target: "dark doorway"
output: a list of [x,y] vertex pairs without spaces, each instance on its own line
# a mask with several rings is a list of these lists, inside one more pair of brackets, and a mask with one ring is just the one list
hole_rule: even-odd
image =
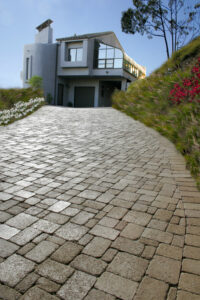
[[94,107],[94,102],[95,88],[93,87],[75,87],[74,105],[74,107]]
[[63,106],[63,99],[64,85],[62,84],[58,84],[58,99],[57,97],[58,100],[57,105]]
[[104,107],[108,107],[112,105],[112,100],[111,102],[112,95],[115,89],[121,90],[121,81],[100,81],[100,89],[99,102],[100,106]]

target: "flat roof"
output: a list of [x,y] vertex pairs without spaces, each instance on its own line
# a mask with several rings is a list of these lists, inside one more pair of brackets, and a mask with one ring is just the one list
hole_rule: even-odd
[[53,21],[51,19],[47,19],[47,20],[35,28],[39,31],[39,32],[43,30],[45,28],[49,26],[51,26],[49,25],[53,23]]
[[74,40],[86,39],[93,38],[104,35],[112,34],[115,32],[111,31],[107,31],[105,32],[95,33],[91,33],[80,35],[76,35],[76,34],[73,36],[61,38],[55,39],[58,41]]

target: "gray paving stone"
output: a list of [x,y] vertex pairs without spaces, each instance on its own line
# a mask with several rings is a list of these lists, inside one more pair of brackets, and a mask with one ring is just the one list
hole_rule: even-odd
[[116,240],[114,239],[119,235],[119,231],[115,230],[115,229],[103,226],[97,224],[90,232],[91,234],[102,237],[112,240]]
[[157,256],[157,254],[150,263],[147,273],[148,274],[152,277],[157,278],[155,279],[161,280],[167,282],[171,284],[177,284],[179,279],[181,264],[182,263],[178,261],[173,259],[161,256]]
[[108,192],[104,193],[97,198],[96,201],[102,202],[105,203],[109,203],[114,197],[114,195]]
[[78,241],[83,235],[87,233],[88,229],[86,227],[75,224],[68,222],[68,223],[64,225],[59,229],[57,230],[55,234],[58,236],[67,240],[71,240]]
[[37,280],[39,277],[38,275],[33,272],[25,276],[23,280],[19,282],[15,288],[19,291],[19,292],[24,294],[30,287],[34,285],[34,284]]
[[17,291],[5,285],[0,284],[0,295],[1,299],[6,300],[15,300],[20,298],[21,294]]
[[71,264],[72,267],[81,271],[89,273],[96,276],[100,275],[105,269],[107,266],[107,264],[103,261],[87,255],[81,254],[74,259]]
[[53,223],[46,220],[42,220],[42,219],[33,224],[33,227],[36,229],[43,231],[47,233],[52,233],[61,226],[58,225]]
[[168,287],[169,286],[165,283],[149,277],[144,277],[139,287],[135,298],[133,299],[138,300],[155,300],[153,299],[165,300],[166,298]]
[[6,240],[2,239],[0,239],[0,257],[1,257],[5,258],[9,256],[15,252],[19,249],[19,246],[16,245]]
[[122,231],[120,235],[127,238],[135,240],[139,238],[142,234],[144,230],[144,227],[141,226],[136,224],[130,223],[122,230]]
[[96,288],[113,295],[120,298],[124,300],[132,300],[136,292],[138,285],[138,283],[132,281],[109,272],[104,272],[101,276],[101,277],[97,279],[97,281],[95,285]]
[[58,248],[58,245],[49,241],[43,241],[41,242],[29,252],[25,255],[25,257],[38,263],[42,262],[44,260]]
[[167,243],[167,244],[171,243],[173,236],[171,233],[164,232],[159,230],[146,228],[143,233],[142,236],[146,238],[154,240],[160,242]]
[[10,219],[6,222],[6,224],[16,228],[19,229],[23,229],[32,224],[38,220],[39,219],[35,217],[28,214],[22,213],[20,213],[20,214]]
[[88,220],[94,217],[94,214],[83,211],[79,213],[71,219],[71,221],[77,224],[81,225],[85,224]]
[[113,300],[117,299],[113,296],[96,289],[92,289],[84,299],[85,300],[95,300],[93,299],[98,300]]
[[21,280],[30,272],[34,269],[35,264],[32,262],[16,254],[14,254],[8,258],[3,262],[0,265],[0,280],[4,283],[12,287],[14,286]]
[[100,197],[100,193],[95,191],[89,190],[85,190],[79,194],[78,193],[78,197],[81,197],[86,199],[95,200],[99,195]]
[[116,219],[120,219],[126,214],[127,210],[127,209],[120,207],[113,207],[109,212],[107,215],[107,217],[116,218]]
[[12,215],[6,212],[2,211],[0,211],[0,222],[2,223],[6,221],[12,217]]
[[151,215],[146,213],[135,211],[130,211],[125,215],[126,216],[122,219],[126,221],[135,223],[142,226],[146,226],[148,224],[152,217]]
[[59,212],[65,209],[72,204],[70,202],[62,201],[57,201],[57,202],[53,204],[53,205],[48,208],[49,210],[55,212]]
[[19,245],[22,246],[29,242],[41,233],[42,232],[38,230],[31,227],[29,227],[21,231],[11,238],[10,240]]
[[116,219],[114,219],[106,216],[104,217],[100,220],[98,224],[101,225],[108,227],[111,227],[112,228],[116,226],[116,224],[120,221]]
[[93,276],[79,271],[75,271],[71,278],[64,284],[58,292],[57,294],[63,299],[80,300],[84,299],[88,292],[94,284],[96,280],[97,279]]
[[5,201],[11,199],[13,196],[11,194],[3,192],[0,192],[0,200]]
[[40,299],[45,300],[58,300],[59,298],[50,294],[43,290],[35,286],[30,289],[22,296],[20,300],[42,300]]
[[57,292],[60,287],[60,284],[58,284],[50,280],[43,277],[40,277],[37,282],[37,287],[42,289],[48,292],[53,293]]
[[69,241],[70,242],[67,242],[54,252],[51,257],[55,260],[62,263],[67,264],[71,261],[72,261],[74,257],[78,255],[81,251],[82,250],[82,246],[79,245]]
[[118,237],[112,244],[112,247],[117,249],[121,251],[127,252],[131,254],[140,255],[142,252],[144,248],[144,245],[141,243],[137,241],[133,241],[130,239],[122,237]]
[[96,257],[101,257],[109,247],[111,243],[111,241],[110,240],[99,237],[94,237],[92,241],[88,244],[85,247],[82,252],[85,254],[90,255]]
[[180,276],[180,278],[178,288],[193,293],[200,295],[200,276],[194,275],[195,274],[184,273],[182,272]]
[[46,220],[52,222],[56,224],[62,225],[66,223],[69,219],[69,217],[60,213],[56,213],[52,212],[48,214],[43,218]]
[[11,237],[15,235],[20,231],[17,229],[4,224],[0,224],[0,238],[6,239],[7,240],[11,238]]
[[70,277],[74,270],[69,266],[65,265],[49,259],[46,260],[36,268],[36,272],[40,275],[45,277],[49,279],[58,283],[64,283],[68,277]]
[[143,275],[144,275],[148,265],[148,261],[139,257],[123,252],[119,252],[115,257],[109,266],[108,265],[107,271],[109,271],[116,274],[131,280],[135,281],[139,281],[141,280]]

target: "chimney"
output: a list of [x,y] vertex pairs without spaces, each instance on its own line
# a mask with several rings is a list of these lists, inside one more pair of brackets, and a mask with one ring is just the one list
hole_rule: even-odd
[[39,31],[38,32],[35,36],[35,43],[41,43],[48,44],[53,42],[53,30],[50,25],[54,22],[53,21],[49,19],[47,20],[35,28]]

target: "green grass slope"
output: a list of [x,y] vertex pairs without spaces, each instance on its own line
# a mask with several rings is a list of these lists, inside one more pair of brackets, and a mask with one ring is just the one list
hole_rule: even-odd
[[177,149],[183,154],[186,160],[187,166],[190,170],[192,175],[196,178],[198,186],[200,187],[200,104],[197,97],[195,102],[184,101],[182,104],[175,104],[171,101],[169,96],[171,91],[176,83],[181,84],[184,78],[191,78],[191,70],[200,55],[200,37],[199,37],[178,51],[165,63],[148,77],[137,81],[131,84],[126,92],[120,91],[115,91],[112,98],[113,103],[113,107],[142,122],[146,125],[153,128],[166,137],[175,144]]
[[12,108],[14,104],[20,101],[25,102],[29,101],[32,98],[43,97],[43,93],[42,90],[33,90],[32,88],[22,89],[15,88],[11,89],[0,89],[0,110],[8,109]]

